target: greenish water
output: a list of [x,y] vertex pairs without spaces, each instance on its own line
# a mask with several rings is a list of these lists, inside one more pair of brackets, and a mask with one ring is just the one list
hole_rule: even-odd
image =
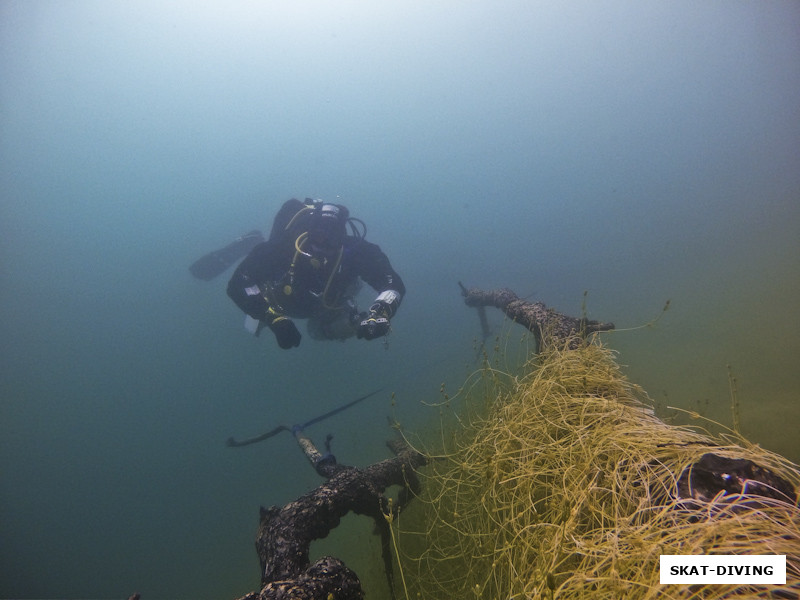
[[[696,410],[726,425],[732,424],[729,372],[736,378],[741,430],[752,440],[799,462],[800,326],[795,316],[800,294],[800,64],[800,10],[794,2],[625,3],[413,2],[395,6],[360,2],[32,2],[0,1],[0,365],[0,598],[120,598],[139,590],[144,598],[235,598],[259,586],[258,564],[252,544],[260,505],[283,504],[320,483],[289,436],[234,451],[224,441],[307,420],[379,386],[386,391],[308,432],[320,442],[331,431],[339,460],[359,466],[386,457],[387,415],[420,430],[438,418],[419,401],[437,401],[441,384],[457,390],[473,360],[478,317],[462,303],[457,282],[484,288],[506,287],[568,313],[579,314],[585,293],[589,318],[614,321],[621,330],[649,322],[671,300],[657,327],[606,335],[629,376],[661,404]],[[381,342],[315,343],[306,334],[298,350],[280,351],[269,337],[253,339],[242,328],[242,316],[225,295],[226,276],[209,283],[192,280],[186,268],[194,259],[256,226],[266,230],[278,205],[295,194],[339,201],[368,223],[368,238],[385,249],[409,289],[386,347]],[[364,535],[331,537],[345,558],[377,545],[361,523],[351,525]],[[504,331],[500,314],[489,314],[494,330]]]

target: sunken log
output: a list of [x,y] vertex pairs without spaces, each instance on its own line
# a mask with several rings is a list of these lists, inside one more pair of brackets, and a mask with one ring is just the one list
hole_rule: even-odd
[[[569,316],[547,307],[543,302],[532,302],[520,298],[512,291],[506,288],[488,291],[475,288],[467,289],[459,282],[467,306],[479,308],[479,317],[484,306],[495,307],[503,311],[509,318],[525,327],[533,333],[536,341],[536,352],[540,351],[545,340],[550,344],[577,344],[579,340],[597,332],[606,331],[614,329],[614,324]],[[481,321],[485,336],[484,316]]]
[[[280,600],[290,598],[300,600],[362,600],[364,593],[357,575],[337,558],[326,556],[310,565],[309,550],[312,541],[326,537],[350,511],[373,518],[382,537],[386,572],[391,590],[392,578],[390,548],[390,520],[420,487],[414,470],[426,463],[426,458],[400,440],[386,443],[396,456],[363,468],[358,468],[339,464],[330,452],[320,453],[310,439],[298,428],[293,431],[298,443],[317,472],[327,479],[320,486],[282,507],[261,508],[256,547],[262,570],[261,590],[244,596],[239,600]],[[394,485],[402,486],[398,502],[393,503],[383,495],[386,488]],[[329,451],[330,436],[325,445]]]

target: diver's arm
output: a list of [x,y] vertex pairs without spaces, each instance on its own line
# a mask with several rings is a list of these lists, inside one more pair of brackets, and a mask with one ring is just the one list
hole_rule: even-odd
[[271,279],[270,274],[272,263],[274,262],[272,245],[268,242],[257,245],[238,266],[228,283],[227,294],[241,310],[251,317],[257,320],[266,320],[270,306],[265,296],[264,283]]
[[[230,298],[247,314],[269,328],[275,335],[278,345],[285,350],[299,346],[301,335],[292,320],[269,303],[263,281],[272,281],[275,268],[279,266],[278,258],[268,241],[256,247],[237,268],[228,284],[227,292]],[[261,328],[256,329],[256,336]]]
[[400,276],[393,268],[388,258],[382,251],[378,245],[362,241],[357,250],[359,265],[359,275],[365,282],[379,293],[371,309],[376,308],[374,304],[380,304],[385,317],[390,318],[394,316],[406,292],[405,286]]

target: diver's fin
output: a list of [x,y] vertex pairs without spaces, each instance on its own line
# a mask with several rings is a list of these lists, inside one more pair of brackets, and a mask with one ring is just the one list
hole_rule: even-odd
[[256,229],[241,236],[223,248],[211,252],[198,259],[188,268],[195,278],[208,281],[213,279],[222,273],[239,259],[245,256],[258,244],[264,241],[263,235]]

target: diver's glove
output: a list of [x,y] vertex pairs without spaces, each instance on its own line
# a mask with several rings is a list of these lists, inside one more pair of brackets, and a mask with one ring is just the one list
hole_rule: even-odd
[[370,308],[368,312],[361,315],[361,319],[357,327],[357,338],[362,339],[371,340],[388,334],[390,330],[390,323],[389,319],[393,316],[400,302],[401,297],[399,293],[391,290],[388,290],[381,293]]
[[274,334],[278,344],[283,349],[288,349],[299,346],[301,335],[293,321],[289,318],[283,315],[277,313],[269,308],[267,324]]

